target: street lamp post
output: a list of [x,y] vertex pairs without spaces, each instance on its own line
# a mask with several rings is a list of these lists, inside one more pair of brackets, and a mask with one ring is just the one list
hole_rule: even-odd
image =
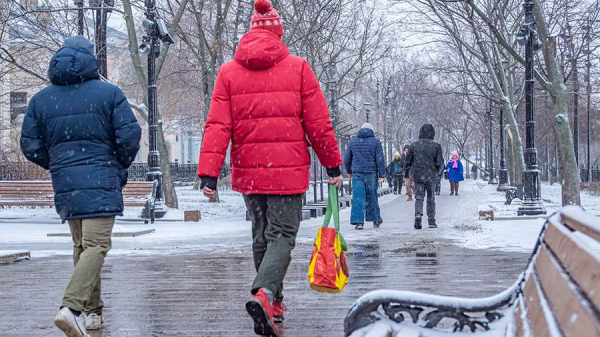
[[[490,176],[488,184],[498,184],[495,176],[494,167],[494,158],[493,125],[493,119],[494,119],[492,98],[490,96],[489,105],[489,150],[490,148],[489,155],[489,161],[490,165],[489,172]],[[491,89],[490,94],[491,96]]]
[[586,159],[587,181],[592,181],[592,170],[591,166],[590,145],[590,121],[591,99],[592,88],[591,85],[591,66],[592,66],[590,58],[591,50],[590,51],[591,33],[591,20],[589,20],[587,25],[584,28],[586,32],[586,40],[587,44],[586,51],[587,56],[586,63],[586,77],[587,85],[586,89],[587,99],[587,142]]
[[140,51],[147,54],[148,60],[148,101],[149,109],[148,113],[149,143],[149,147],[148,160],[149,170],[147,174],[147,181],[154,181],[152,194],[146,204],[143,215],[146,219],[150,218],[153,223],[155,217],[160,219],[167,213],[167,208],[164,203],[163,176],[161,169],[161,161],[160,154],[158,150],[158,132],[159,120],[157,102],[156,67],[156,60],[160,54],[160,41],[167,44],[171,44],[174,42],[169,34],[165,24],[163,20],[157,17],[156,0],[145,0],[146,10],[145,14],[146,18],[143,23],[145,30],[146,36],[142,37],[144,42],[139,47]]
[[74,4],[78,7],[78,35],[83,36],[84,32],[84,9],[83,11],[84,4],[84,0],[74,0]]
[[368,124],[370,120],[371,104],[372,103],[366,102],[365,101],[364,105],[366,116],[366,121]]
[[[505,141],[504,118],[504,105],[502,102],[500,106],[499,117],[499,121],[500,129],[499,127],[500,139],[500,152],[499,175],[499,180],[498,184],[497,191],[505,191],[508,187],[508,170],[506,169],[505,154]],[[503,79],[504,65],[509,62],[503,60],[501,63],[502,70],[501,75]],[[504,89],[504,85],[501,80],[500,86],[503,91]]]
[[535,122],[534,115],[535,111],[534,98],[534,52],[541,48],[541,43],[538,39],[533,12],[534,0],[524,0],[525,21],[518,34],[517,41],[520,45],[524,45],[526,50],[526,84],[525,88],[526,100],[526,139],[525,160],[526,168],[523,173],[524,187],[524,195],[522,204],[518,210],[518,215],[537,215],[546,214],[546,210],[541,201],[541,189],[539,173],[537,162],[537,151],[535,145]]

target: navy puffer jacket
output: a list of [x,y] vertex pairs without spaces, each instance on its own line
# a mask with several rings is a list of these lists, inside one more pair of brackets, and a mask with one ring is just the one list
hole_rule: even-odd
[[122,215],[123,207],[122,190],[127,181],[127,169],[133,161],[139,149],[141,129],[123,93],[119,87],[99,80],[98,67],[95,58],[87,49],[77,46],[63,46],[51,59],[48,74],[52,84],[42,90],[31,98],[22,128],[21,148],[27,159],[50,171],[54,188],[56,210],[60,217],[67,220]]
[[376,138],[373,130],[366,128],[362,128],[354,138],[349,143],[347,152],[344,159],[344,164],[348,173],[377,173],[378,177],[382,178],[386,176],[386,170],[384,156],[381,142]]

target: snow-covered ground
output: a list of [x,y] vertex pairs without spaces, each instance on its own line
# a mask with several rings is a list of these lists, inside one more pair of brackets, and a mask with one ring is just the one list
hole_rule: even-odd
[[[503,195],[485,182],[468,180],[461,185],[461,197],[448,196],[447,181],[443,183],[442,196],[437,198],[437,217],[439,228],[434,231],[427,229],[416,231],[412,228],[414,217],[414,203],[405,201],[405,196],[388,195],[379,199],[385,224],[378,231],[368,227],[363,231],[355,231],[349,224],[350,208],[342,210],[340,216],[343,234],[351,246],[382,238],[397,237],[407,245],[417,242],[428,242],[434,246],[439,239],[450,240],[466,248],[530,252],[545,219],[482,221],[478,219],[478,209],[483,206],[496,208],[496,215],[516,215],[519,201],[510,206],[505,206]],[[231,191],[220,191],[221,203],[211,203],[201,195],[201,191],[195,191],[190,187],[179,187],[178,191],[180,210],[170,210],[165,219],[146,226],[139,218],[140,208],[127,208],[124,217],[117,218],[115,232],[155,229],[155,233],[132,238],[114,238],[111,255],[126,254],[175,254],[192,249],[225,250],[245,250],[250,243],[251,224],[245,220],[245,206],[241,194]],[[68,233],[68,226],[60,221],[52,208],[28,208],[0,209],[0,247],[9,250],[30,250],[33,258],[60,254],[71,255],[71,239],[67,237],[47,237],[47,233]],[[322,218],[303,221],[298,237],[298,243],[311,244],[318,228],[322,223]],[[560,207],[560,187],[544,185],[541,191],[549,214]],[[593,214],[600,214],[600,197],[582,193],[582,205]],[[203,217],[199,223],[183,222],[183,210],[200,209]]]

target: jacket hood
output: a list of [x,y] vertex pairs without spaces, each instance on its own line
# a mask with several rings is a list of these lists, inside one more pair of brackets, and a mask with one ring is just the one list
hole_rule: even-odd
[[433,140],[435,137],[435,131],[434,127],[430,124],[424,124],[421,128],[419,134],[419,139],[428,139]]
[[240,41],[234,57],[234,60],[239,64],[248,69],[266,69],[271,67],[281,61],[290,54],[289,50],[280,37],[269,31],[265,30],[255,29],[244,35]]
[[80,46],[70,45],[63,47],[57,51],[51,59],[48,72],[48,76],[52,84],[57,85],[67,85],[81,83],[85,81],[99,78],[97,61],[93,55],[85,48]]
[[360,138],[374,138],[375,136],[375,135],[374,131],[368,128],[362,128],[358,131],[357,136]]

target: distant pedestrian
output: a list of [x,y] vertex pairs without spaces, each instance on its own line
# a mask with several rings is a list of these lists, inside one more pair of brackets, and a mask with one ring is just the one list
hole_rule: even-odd
[[452,154],[451,160],[447,163],[446,168],[449,172],[448,171],[448,175],[450,183],[451,191],[450,195],[454,195],[458,196],[459,188],[459,183],[464,180],[463,171],[463,166],[459,158],[459,155],[457,151],[453,151]]
[[252,247],[254,263],[257,273],[251,288],[252,299],[246,303],[246,310],[254,321],[254,330],[257,335],[278,336],[276,324],[284,321],[283,282],[289,266],[301,220],[303,195],[308,189],[311,160],[307,145],[309,140],[321,163],[327,168],[330,184],[340,187],[343,181],[341,175],[341,157],[325,98],[318,81],[307,61],[291,54],[283,41],[284,29],[278,13],[267,0],[257,0],[254,5],[250,31],[241,38],[233,60],[221,66],[217,77],[205,130],[198,168],[198,173],[205,196],[211,198],[215,196],[218,178],[231,140],[232,188],[243,194],[252,223]]
[[351,140],[348,146],[348,150],[344,159],[344,164],[352,180],[352,206],[350,223],[358,230],[364,229],[364,221],[373,221],[374,227],[378,229],[383,222],[381,217],[377,194],[378,180],[385,177],[386,171],[382,146],[380,141],[375,137],[374,128],[370,123],[363,124],[356,137]]
[[471,171],[473,176],[473,180],[477,180],[478,173],[478,169],[476,165],[472,165],[472,167]]
[[436,185],[435,193],[438,197],[441,193],[441,182],[444,176],[444,169],[443,169],[438,172],[438,173]]
[[141,129],[123,93],[119,87],[100,80],[93,44],[82,36],[67,38],[51,59],[48,72],[51,84],[32,97],[22,127],[21,148],[27,159],[50,171],[55,195],[55,207],[62,220],[67,220],[74,244],[74,271],[63,298],[60,311],[55,318],[55,324],[69,337],[86,336],[86,330],[100,329],[103,321],[102,315],[104,306],[101,297],[101,270],[107,253],[111,248],[111,235],[116,215],[122,215],[124,209],[122,191],[127,182],[127,169],[134,160],[140,146]]
[[401,161],[403,165],[404,179],[404,183],[406,187],[407,202],[408,201],[409,202],[413,201],[414,182],[411,178],[410,173],[410,171],[406,164],[406,158],[408,153],[409,147],[409,145],[405,145],[403,149],[403,153],[401,159]]
[[391,180],[392,184],[392,190],[394,194],[401,194],[402,184],[404,176],[404,165],[402,161],[400,153],[396,152],[393,159],[388,166],[387,171],[386,170],[388,180]]
[[436,216],[435,205],[435,197],[434,192],[439,172],[444,168],[444,162],[441,145],[433,141],[435,137],[435,128],[430,124],[424,124],[420,130],[419,139],[411,144],[408,150],[406,161],[406,166],[415,184],[416,201],[415,206],[415,220],[414,229],[422,229],[422,224],[423,210],[425,195],[427,195],[427,212],[429,228],[437,228],[435,217]]

